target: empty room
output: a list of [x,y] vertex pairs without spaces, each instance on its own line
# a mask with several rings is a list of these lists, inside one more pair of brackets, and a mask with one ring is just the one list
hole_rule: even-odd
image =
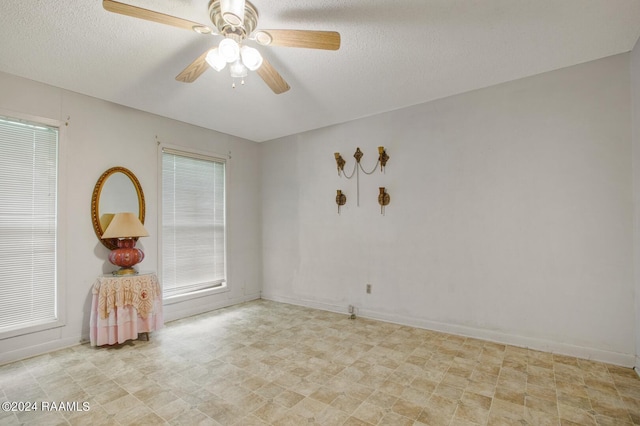
[[0,342],[0,424],[137,425],[640,425],[640,177],[640,3],[636,0],[563,0],[559,1],[377,0],[125,0],[5,0],[0,7]]

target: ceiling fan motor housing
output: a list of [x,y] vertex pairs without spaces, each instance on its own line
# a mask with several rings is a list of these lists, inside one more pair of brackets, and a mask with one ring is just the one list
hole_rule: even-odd
[[240,42],[248,37],[254,30],[257,26],[258,18],[258,12],[254,5],[247,1],[245,1],[245,8],[244,23],[238,26],[233,26],[223,19],[220,3],[220,0],[211,0],[209,4],[209,12],[210,18],[220,34],[226,37],[231,38],[238,42]]

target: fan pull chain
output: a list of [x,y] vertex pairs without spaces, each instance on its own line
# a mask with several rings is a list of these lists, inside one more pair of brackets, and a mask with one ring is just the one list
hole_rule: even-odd
[[[244,78],[242,78],[240,83],[241,85],[245,85],[245,81]],[[236,88],[235,79],[232,83],[232,88],[234,89]]]

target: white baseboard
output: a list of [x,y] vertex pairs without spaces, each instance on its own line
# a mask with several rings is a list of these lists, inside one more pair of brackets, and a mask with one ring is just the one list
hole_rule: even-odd
[[328,303],[314,301],[275,295],[271,294],[262,293],[261,299],[277,302],[312,308],[338,313],[347,313],[349,307],[340,305]]
[[[479,339],[515,346],[591,360],[603,362],[626,367],[640,367],[640,359],[632,354],[624,354],[595,348],[585,347],[543,339],[510,334],[502,332],[434,321],[394,314],[384,313],[372,310],[358,308],[357,315],[366,318],[441,332]],[[319,309],[334,312],[347,314],[349,306],[307,300],[276,295],[263,292],[262,299]]]
[[[599,361],[627,367],[635,367],[636,372],[640,372],[640,357],[629,354],[624,354],[593,348],[585,347],[547,340],[510,334],[489,330],[453,324],[444,323],[364,309],[358,309],[357,316],[398,324],[486,340],[498,343],[505,344],[537,350]],[[266,300],[308,307],[347,315],[348,306],[331,303],[321,302],[268,294],[257,293],[218,301],[212,304],[188,307],[165,314],[165,322],[171,321],[262,298]],[[0,365],[20,360],[77,345],[84,340],[82,335],[53,341],[18,349],[10,352],[0,353]]]
[[164,313],[164,319],[165,323],[181,319],[215,310],[254,300],[260,299],[260,293],[255,293],[234,298],[220,299],[210,303],[200,304],[190,304],[185,302],[180,304],[180,308],[176,306],[179,304],[170,305],[166,305],[163,307]]
[[79,345],[82,337],[78,336],[76,337],[72,337],[61,339],[59,339],[43,343],[18,349],[8,352],[0,353],[0,365],[9,363],[25,359],[74,346]]

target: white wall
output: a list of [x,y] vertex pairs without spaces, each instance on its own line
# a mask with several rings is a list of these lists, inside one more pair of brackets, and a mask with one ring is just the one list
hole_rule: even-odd
[[[633,262],[633,223],[629,54],[624,54],[376,116],[276,140],[262,144],[263,297],[343,312],[355,304],[360,315],[632,366],[635,354]],[[367,170],[374,166],[379,145],[385,146],[390,157],[386,173],[360,177],[360,207],[356,206],[356,183],[337,176],[333,152],[340,152],[347,161],[346,171],[352,171],[356,146],[364,152],[363,164]],[[392,200],[383,217],[377,202],[378,186],[386,186]],[[339,216],[334,200],[338,188],[349,197]],[[365,294],[366,283],[372,284],[372,294]]]
[[[62,128],[64,186],[61,191],[65,254],[66,327],[0,341],[0,363],[73,344],[87,338],[90,290],[96,276],[108,269],[106,249],[95,239],[90,220],[90,197],[96,180],[108,167],[123,166],[135,172],[145,191],[149,237],[141,240],[146,256],[140,269],[157,270],[157,141],[233,155],[229,163],[229,292],[165,308],[165,317],[171,319],[259,297],[263,279],[263,297],[343,312],[353,303],[361,315],[633,366],[640,330],[635,326],[634,293],[640,294],[640,280],[633,281],[633,225],[634,219],[632,183],[639,184],[638,172],[632,177],[631,94],[640,105],[639,48],[630,55],[622,55],[258,145],[254,143],[5,74],[0,73],[0,110],[70,122]],[[360,206],[356,207],[356,183],[337,176],[333,152],[342,152],[350,172],[356,146],[364,151],[363,166],[372,168],[379,144],[385,146],[391,157],[386,173],[360,177]],[[383,217],[377,204],[378,186],[387,186],[392,201]],[[639,158],[639,108],[633,109],[634,157]],[[334,201],[335,189],[343,189],[349,200],[339,216]],[[365,294],[365,284],[373,285],[373,293]]]
[[636,354],[635,365],[636,371],[640,373],[640,40],[631,53],[631,65],[630,69],[631,79],[632,109],[632,133],[633,155],[633,185],[634,189],[633,193],[634,205],[634,258],[635,308],[636,313],[635,322],[635,330]]
[[204,129],[6,74],[0,73],[0,111],[47,118],[70,123],[61,128],[61,169],[62,178],[60,216],[63,222],[63,231],[60,236],[62,244],[66,247],[64,264],[66,292],[64,296],[66,326],[59,328],[0,341],[0,364],[46,351],[75,344],[88,339],[91,286],[99,274],[114,269],[107,261],[108,250],[99,243],[93,231],[90,212],[91,196],[96,180],[110,167],[122,166],[131,170],[140,181],[146,200],[146,227],[151,235],[138,243],[145,250],[145,258],[139,266],[141,270],[158,270],[157,238],[158,234],[158,142],[224,154],[232,153],[228,164],[228,272],[230,291],[193,301],[165,306],[165,319],[169,320],[260,297],[261,282],[259,148],[257,144],[217,132]]

